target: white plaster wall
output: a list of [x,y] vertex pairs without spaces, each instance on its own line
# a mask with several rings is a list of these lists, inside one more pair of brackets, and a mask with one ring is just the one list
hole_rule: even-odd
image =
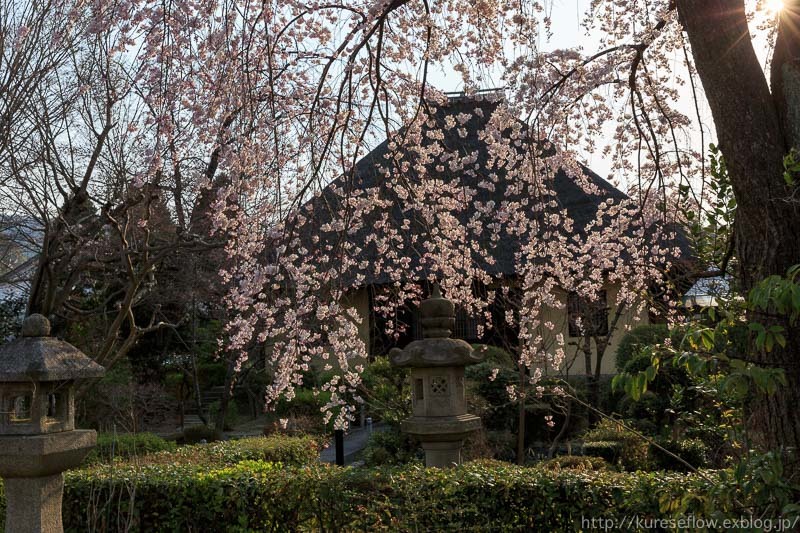
[[354,308],[358,313],[361,320],[358,326],[358,334],[360,339],[364,342],[368,350],[369,348],[370,325],[369,314],[369,297],[367,288],[363,287],[350,292],[344,297],[343,305],[350,308]]
[[[548,320],[554,324],[555,328],[551,336],[558,334],[563,334],[566,345],[565,350],[566,356],[560,372],[567,372],[571,375],[582,375],[586,373],[585,357],[583,351],[583,337],[570,337],[569,332],[566,306],[567,296],[567,291],[559,291],[559,299],[564,306],[558,309],[550,308],[543,311],[543,321]],[[620,341],[631,328],[650,322],[646,308],[641,310],[626,308],[622,313],[611,336],[609,344],[603,355],[601,363],[601,374],[616,374],[616,351]],[[616,300],[619,289],[619,284],[612,284],[605,287],[609,309],[608,315],[610,325],[617,311]],[[592,351],[591,366],[593,373],[596,364],[597,354],[595,343],[591,342]],[[546,341],[550,345],[554,345],[554,339],[548,339],[546,334]]]

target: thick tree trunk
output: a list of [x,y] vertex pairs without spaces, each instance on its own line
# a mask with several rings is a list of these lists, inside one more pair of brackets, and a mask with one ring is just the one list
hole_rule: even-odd
[[[800,36],[797,31],[797,0],[790,1],[781,26],[772,70],[773,92],[771,91],[753,48],[746,19],[743,0],[678,0],[677,4],[681,21],[690,41],[693,57],[713,115],[720,147],[725,159],[738,205],[735,226],[735,237],[740,279],[745,291],[769,275],[783,275],[789,267],[800,262],[800,202],[789,200],[790,192],[783,179],[783,156],[793,147],[798,147],[800,120],[800,79],[797,60]],[[793,327],[787,331],[788,346],[752,355],[754,361],[765,366],[782,368],[786,371],[789,385],[770,398],[760,397],[753,405],[748,427],[761,444],[770,449],[782,447],[796,450],[800,444],[800,345],[800,329]],[[777,319],[753,315],[752,320],[768,323]],[[791,471],[799,472],[795,461]]]

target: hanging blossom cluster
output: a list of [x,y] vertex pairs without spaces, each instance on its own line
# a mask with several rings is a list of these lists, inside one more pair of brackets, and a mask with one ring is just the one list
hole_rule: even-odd
[[[440,281],[447,295],[473,315],[484,315],[484,327],[495,327],[490,309],[499,291],[475,291],[476,286],[501,286],[500,293],[517,288],[516,313],[510,313],[506,321],[520,331],[519,361],[530,369],[530,381],[536,385],[545,372],[558,371],[564,363],[566,342],[557,325],[547,320],[546,309],[563,309],[563,292],[566,287],[593,298],[609,283],[619,284],[616,305],[641,309],[648,305],[647,294],[653,284],[665,283],[673,258],[681,256],[673,230],[661,223],[660,211],[652,203],[643,206],[619,193],[599,201],[590,221],[577,226],[555,190],[557,179],[566,180],[592,195],[609,196],[609,187],[569,160],[549,141],[532,141],[528,129],[498,97],[435,102],[373,154],[287,216],[264,249],[263,260],[252,276],[244,276],[235,294],[257,311],[241,317],[242,343],[256,330],[259,342],[269,343],[277,379],[269,394],[291,394],[313,360],[327,362],[325,368],[342,370],[325,388],[332,393],[328,408],[337,409],[344,422],[353,413],[350,403],[367,350],[357,328],[366,319],[346,304],[353,289],[367,284],[380,286],[373,301],[374,312],[396,318],[401,307],[419,302],[423,295],[419,280]],[[399,334],[406,325],[388,319],[388,334]],[[566,168],[577,168],[576,174],[563,176]]]
[[[573,290],[591,300],[608,283],[619,285],[615,305],[647,310],[652,287],[665,285],[677,256],[676,186],[697,187],[702,175],[703,148],[691,146],[692,132],[702,129],[701,116],[689,117],[678,111],[679,86],[687,83],[700,92],[672,0],[629,2],[593,0],[584,26],[600,36],[598,50],[541,50],[551,31],[551,1],[351,0],[335,3],[301,0],[266,1],[196,0],[173,3],[126,0],[84,2],[77,7],[93,21],[89,33],[107,40],[125,114],[114,126],[136,158],[130,184],[171,187],[170,176],[183,176],[187,192],[214,188],[214,230],[227,237],[227,261],[220,274],[231,290],[225,302],[234,318],[228,323],[225,350],[241,365],[256,352],[267,358],[272,379],[266,398],[268,404],[283,396],[291,398],[312,363],[337,372],[323,388],[332,394],[325,410],[340,428],[353,416],[366,348],[358,333],[365,320],[348,301],[355,287],[376,284],[374,310],[388,319],[424,296],[417,280],[440,281],[447,295],[492,327],[491,304],[499,297],[516,302],[504,321],[519,331],[519,356],[534,383],[563,364],[567,345],[543,310],[563,308],[563,290]],[[589,220],[574,220],[556,193],[560,172],[587,194],[602,197]],[[614,181],[627,183],[629,198],[611,194],[578,163],[587,152],[613,160]],[[431,84],[431,73],[444,69],[458,77],[467,97],[456,104]],[[471,99],[481,89],[495,86],[499,71],[503,92]],[[387,334],[398,335],[406,325],[387,319]],[[365,156],[377,145],[379,158]]]

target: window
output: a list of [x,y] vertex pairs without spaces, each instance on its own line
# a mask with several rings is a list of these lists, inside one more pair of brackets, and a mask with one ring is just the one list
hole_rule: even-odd
[[424,400],[424,383],[423,379],[417,378],[415,380],[415,393],[414,395],[417,402]]
[[63,417],[62,410],[62,399],[60,394],[54,393],[49,393],[47,396],[47,417],[55,419]]
[[32,414],[32,399],[30,395],[21,395],[13,398],[12,401],[11,422],[30,422]]
[[462,307],[458,307],[456,311],[454,329],[451,336],[455,338],[467,340],[479,340],[478,332],[479,318],[476,317],[468,313],[466,309]]
[[603,336],[608,334],[609,330],[607,297],[606,290],[599,291],[597,299],[593,300],[589,300],[580,296],[575,292],[568,293],[567,309],[568,315],[569,337],[581,337],[585,335],[594,336]]
[[441,396],[445,397],[449,395],[447,376],[432,376],[431,379],[431,392],[432,396]]
[[422,339],[422,329],[419,319],[419,311],[416,305],[403,305],[397,308],[394,313],[388,316],[376,310],[378,298],[385,303],[387,289],[379,286],[369,286],[370,356],[384,355],[393,347],[405,348],[411,341]]

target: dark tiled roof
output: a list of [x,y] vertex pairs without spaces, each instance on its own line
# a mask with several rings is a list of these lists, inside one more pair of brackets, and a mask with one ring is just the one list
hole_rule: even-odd
[[[341,193],[377,187],[381,188],[381,198],[393,198],[390,222],[399,229],[404,219],[412,219],[410,227],[404,231],[404,249],[411,260],[405,280],[426,278],[424,265],[420,264],[419,244],[412,243],[411,234],[422,240],[427,230],[419,218],[403,207],[406,203],[399,199],[395,190],[386,186],[386,179],[380,168],[388,166],[389,141],[385,141],[356,163],[354,171],[336,179],[306,205],[306,213],[312,220],[300,239],[313,256],[314,252],[331,253],[331,249],[340,250],[343,235],[338,232],[324,232],[321,227],[332,220],[332,215],[341,205]],[[471,176],[462,171],[452,172],[445,166],[444,172],[428,172],[444,180],[461,179],[461,184],[468,185],[476,191],[473,202],[493,202],[498,206],[510,197],[506,194],[507,183],[502,177],[505,172],[502,168],[491,168],[488,146],[480,137],[497,105],[497,100],[485,99],[455,98],[435,111],[433,129],[440,129],[444,135],[439,141],[448,152],[455,152],[463,156],[476,152],[478,156],[475,164],[481,169]],[[556,196],[548,196],[546,200],[554,200],[560,209],[564,209],[573,222],[573,233],[582,231],[595,217],[599,205],[610,198],[616,202],[628,198],[625,194],[585,166],[580,165],[584,177],[599,194],[590,194],[562,169],[556,172],[550,187]],[[494,260],[486,262],[481,259],[482,254],[475,254],[473,258],[476,264],[495,277],[509,277],[515,275],[515,255],[519,248],[519,242],[516,237],[503,233],[499,242],[491,243],[482,235],[480,245]],[[383,211],[377,210],[368,215],[375,220],[367,220],[359,230],[346,236],[346,240],[361,248],[357,260],[373,265],[382,258],[374,244],[367,241]],[[354,282],[356,272],[344,273],[343,278],[348,285],[363,285],[387,283],[390,279],[385,272],[374,272],[371,267],[358,271],[366,277],[361,283]],[[463,113],[472,116],[464,125],[464,129],[444,127],[447,117],[456,117]],[[500,176],[494,191],[477,186],[491,171]],[[530,217],[542,216],[535,206],[541,206],[543,197],[529,202]],[[465,225],[474,212],[465,210],[459,214],[460,222]],[[410,182],[418,178],[412,169],[404,175]],[[484,113],[475,114],[477,107]]]

